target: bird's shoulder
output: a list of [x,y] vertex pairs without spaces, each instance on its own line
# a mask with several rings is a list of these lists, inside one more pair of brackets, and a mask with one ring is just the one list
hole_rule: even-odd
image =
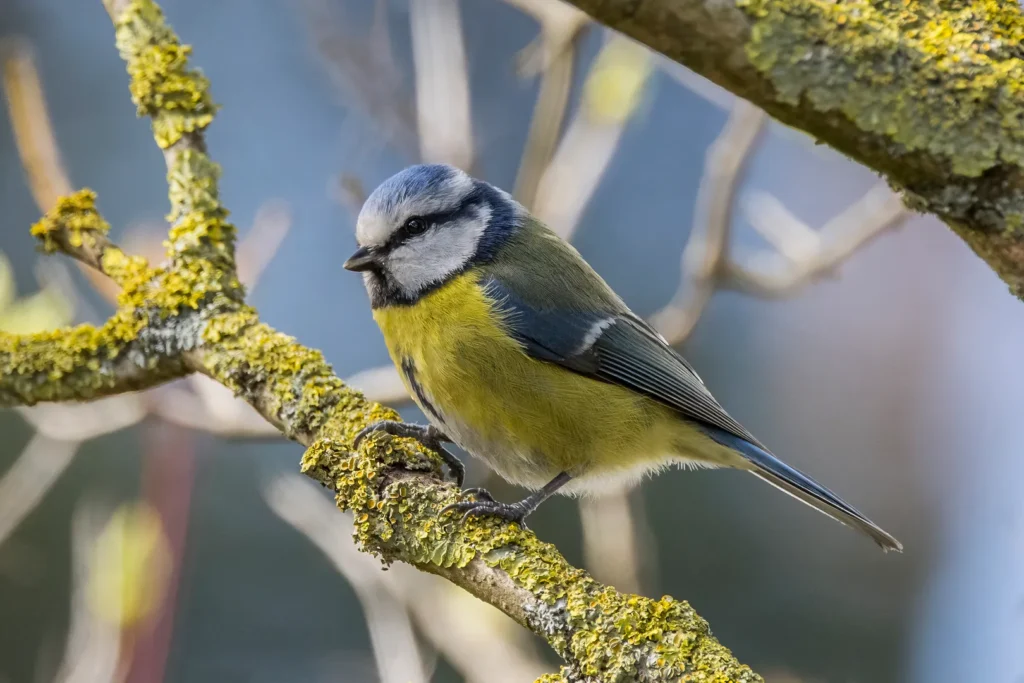
[[625,387],[677,410],[684,417],[718,428],[756,444],[754,437],[726,413],[712,395],[692,366],[651,326],[632,312],[572,246],[535,221],[520,232],[489,266],[480,270],[480,283],[502,317],[508,329],[530,356],[596,379]]
[[576,249],[535,218],[529,217],[519,229],[512,234],[490,262],[479,267],[483,280],[497,281],[524,303],[539,310],[588,311],[599,311],[606,314],[630,314],[627,306],[592,267],[586,262]]

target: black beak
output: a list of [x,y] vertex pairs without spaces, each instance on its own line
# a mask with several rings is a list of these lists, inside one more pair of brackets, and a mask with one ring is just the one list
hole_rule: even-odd
[[375,257],[367,247],[361,247],[342,265],[346,269],[355,272],[360,272],[368,270],[374,266],[375,262]]

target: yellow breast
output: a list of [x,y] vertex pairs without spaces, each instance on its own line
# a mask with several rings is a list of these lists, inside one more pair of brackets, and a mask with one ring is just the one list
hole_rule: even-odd
[[623,388],[578,375],[556,365],[530,358],[504,328],[505,322],[480,285],[478,272],[469,270],[411,305],[383,307],[374,311],[392,357],[418,404],[462,447],[485,460],[506,479],[529,486],[540,485],[562,470],[576,476],[635,466],[638,460],[665,458],[678,434],[680,422],[659,404]]

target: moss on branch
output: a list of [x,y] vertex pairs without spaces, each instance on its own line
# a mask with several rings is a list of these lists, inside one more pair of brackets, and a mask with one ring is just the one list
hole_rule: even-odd
[[162,149],[168,149],[180,141],[185,135],[201,131],[212,122],[216,109],[209,92],[209,82],[199,71],[189,68],[188,59],[192,47],[182,45],[173,31],[166,23],[160,7],[149,0],[133,0],[117,11],[114,21],[116,45],[127,66],[132,100],[136,105],[138,115],[151,117],[155,140]]
[[917,0],[846,0],[838,2],[819,0],[739,0],[738,5],[754,19],[747,49],[751,62],[773,82],[780,99],[797,106],[803,96],[818,111],[841,111],[863,131],[886,137],[904,150],[921,151],[948,161],[952,174],[975,177],[1003,162],[1018,166],[1024,164],[1024,49],[1024,22],[1017,4],[988,0],[966,3],[940,3]]
[[113,394],[143,389],[185,374],[185,367],[180,359],[160,352],[158,348],[149,345],[137,321],[122,315],[116,315],[102,326],[84,325],[29,335],[0,334],[0,406],[34,405],[39,402],[56,401],[90,400]]
[[114,23],[116,43],[130,77],[130,91],[139,115],[150,117],[156,143],[164,150],[171,208],[168,219],[172,224],[168,242],[168,256],[179,263],[205,259],[223,271],[219,279],[221,289],[239,303],[244,297],[243,289],[232,273],[235,267],[234,257],[235,227],[227,221],[228,211],[219,201],[218,185],[220,170],[207,154],[203,132],[213,120],[217,108],[209,92],[209,82],[201,73],[187,65],[191,47],[182,44],[167,23],[159,6],[151,0],[106,0],[106,5]]
[[99,214],[95,207],[96,194],[87,188],[68,196],[59,198],[56,207],[31,227],[31,234],[41,240],[43,249],[48,253],[54,253],[62,243],[66,244],[66,250],[86,248],[96,251],[105,240],[110,226]]
[[122,286],[146,267],[144,260],[128,258],[107,239],[109,225],[98,212],[95,204],[96,194],[88,188],[68,196],[59,198],[56,206],[31,228],[31,234],[39,239],[41,248],[48,254],[60,250],[105,273]]
[[[445,577],[487,602],[498,606],[524,626],[545,638],[554,650],[568,663],[562,674],[570,680],[621,681],[730,681],[751,682],[762,680],[712,637],[707,624],[688,604],[665,596],[659,600],[619,593],[566,562],[556,548],[514,524],[491,518],[471,518],[463,522],[458,515],[440,515],[443,507],[459,499],[456,487],[439,482],[434,471],[426,475],[409,473],[435,469],[438,463],[427,461],[417,443],[378,434],[362,453],[352,453],[349,440],[319,439],[303,456],[302,470],[336,491],[338,507],[354,512],[355,535],[361,546],[388,561],[400,560]],[[351,437],[350,421],[344,421],[344,439]]]

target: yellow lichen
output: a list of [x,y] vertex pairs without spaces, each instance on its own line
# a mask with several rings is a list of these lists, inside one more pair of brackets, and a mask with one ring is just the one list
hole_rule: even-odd
[[897,157],[901,150],[921,150],[946,160],[955,174],[974,178],[1002,162],[1018,165],[1024,164],[1024,23],[1018,3],[995,0],[944,2],[918,0],[739,0],[738,5],[754,20],[746,53],[756,67],[768,75],[782,100],[793,104],[804,98],[819,111],[840,111],[865,131],[882,135],[897,145],[888,156]]
[[228,212],[220,203],[218,195],[218,183],[220,168],[203,152],[187,149],[174,155],[167,172],[171,210],[167,220],[172,223],[168,239],[169,255],[173,258],[187,258],[195,256],[216,262],[222,267],[233,268],[233,254],[235,235],[235,227],[226,220]]
[[[458,499],[455,487],[404,472],[423,470],[435,473],[438,465],[417,443],[381,434],[368,438],[359,454],[349,450],[353,421],[357,427],[382,416],[364,414],[370,404],[360,399],[338,423],[337,437],[319,439],[305,452],[302,470],[336,491],[338,506],[354,513],[354,535],[364,549],[377,553],[387,561],[401,559],[426,569],[444,570],[464,567],[476,558],[503,571],[537,603],[525,616],[526,625],[546,638],[554,650],[571,662],[576,677],[625,681],[644,676],[647,680],[710,681],[753,683],[761,679],[747,667],[739,664],[711,635],[707,625],[688,604],[668,597],[657,600],[617,593],[566,562],[555,548],[518,527],[493,519],[471,519],[463,523],[458,515],[438,515],[441,507]],[[324,429],[329,432],[335,423],[333,416]]]
[[43,249],[49,254],[59,249],[59,243],[55,237],[66,233],[69,244],[74,247],[95,246],[95,236],[106,235],[110,226],[98,213],[95,206],[96,193],[86,188],[67,196],[60,197],[55,207],[45,214],[43,218],[31,227],[31,234],[40,239]]
[[188,67],[189,46],[183,46],[165,21],[161,9],[151,0],[133,0],[115,21],[117,47],[127,64],[127,69],[131,77],[130,91],[139,115],[151,116],[155,140],[161,148],[167,149],[180,140],[183,135],[204,129],[213,119],[216,107],[210,96],[208,80],[199,72]]

